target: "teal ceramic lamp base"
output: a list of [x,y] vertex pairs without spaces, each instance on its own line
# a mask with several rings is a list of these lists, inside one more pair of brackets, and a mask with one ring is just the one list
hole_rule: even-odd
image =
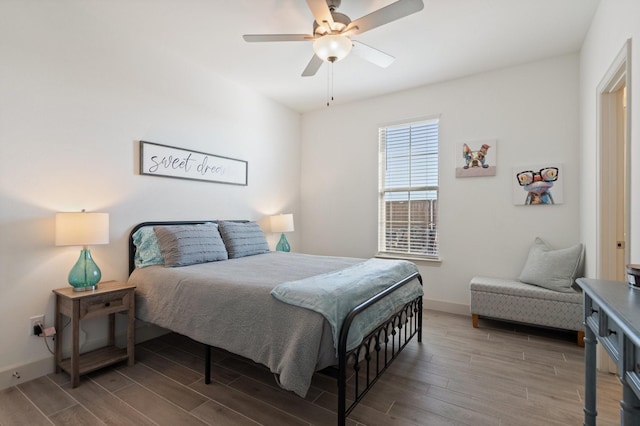
[[276,247],[276,251],[286,252],[290,252],[290,246],[286,238],[284,233],[282,233],[279,241]]
[[89,249],[85,248],[81,250],[79,259],[69,273],[68,280],[74,291],[84,291],[95,290],[101,278],[101,272],[99,268],[92,258]]

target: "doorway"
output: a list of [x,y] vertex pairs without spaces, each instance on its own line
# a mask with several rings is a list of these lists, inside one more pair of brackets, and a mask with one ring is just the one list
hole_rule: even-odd
[[[626,281],[625,267],[629,262],[628,240],[630,219],[629,188],[630,177],[629,158],[630,122],[629,117],[630,109],[626,102],[630,95],[630,76],[631,41],[629,38],[605,75],[598,88],[597,111],[598,120],[597,145],[597,206],[598,210],[597,221],[597,259],[596,274],[598,279],[618,281]],[[603,371],[616,372],[616,367],[601,349],[598,358],[598,368]]]

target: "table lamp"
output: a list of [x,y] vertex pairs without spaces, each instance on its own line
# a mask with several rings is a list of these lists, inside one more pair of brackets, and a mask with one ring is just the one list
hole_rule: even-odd
[[68,280],[74,291],[84,291],[96,289],[101,277],[101,271],[92,258],[88,245],[109,244],[109,213],[83,212],[64,212],[56,214],[56,246],[82,246],[78,260],[69,273]]
[[290,252],[290,246],[285,236],[285,232],[294,232],[294,223],[292,214],[278,214],[270,217],[271,232],[282,232],[279,242],[278,242],[275,250],[285,252]]

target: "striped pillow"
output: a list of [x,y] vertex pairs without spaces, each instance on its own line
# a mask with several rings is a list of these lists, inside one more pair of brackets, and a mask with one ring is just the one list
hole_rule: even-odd
[[269,247],[263,232],[256,222],[240,222],[222,221],[218,223],[220,232],[230,258],[231,259],[265,253],[270,251]]
[[215,223],[206,223],[204,224],[161,226],[154,226],[154,231],[157,237],[161,250],[164,261],[166,267],[171,267],[182,266],[228,259],[228,254]]

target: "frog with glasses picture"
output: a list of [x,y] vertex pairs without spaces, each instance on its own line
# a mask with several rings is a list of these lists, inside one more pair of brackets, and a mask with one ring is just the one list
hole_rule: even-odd
[[556,167],[545,167],[536,172],[531,170],[523,171],[516,174],[516,178],[519,184],[527,193],[525,205],[546,204],[555,204],[550,190],[558,179],[559,173],[559,169]]

